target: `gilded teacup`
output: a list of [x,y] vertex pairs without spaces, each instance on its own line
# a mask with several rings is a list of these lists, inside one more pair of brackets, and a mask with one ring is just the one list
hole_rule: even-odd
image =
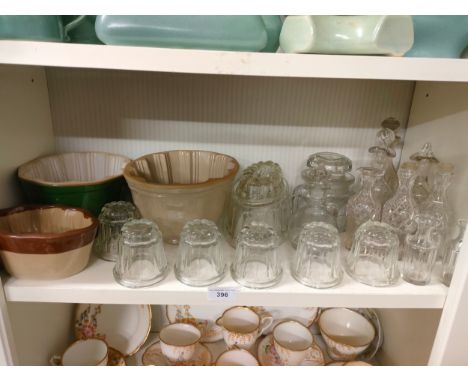
[[223,337],[226,344],[229,349],[236,347],[242,349],[249,350],[254,344],[257,338],[265,332],[270,327],[273,322],[271,315],[263,315],[261,316],[247,306],[236,306],[230,308],[224,312],[222,316],[216,320],[216,325],[223,327]]
[[196,326],[185,323],[173,323],[163,328],[160,333],[160,340],[162,353],[170,362],[185,362],[190,360],[194,354],[196,346],[201,337],[201,332]]
[[334,308],[325,310],[321,314],[318,323],[322,336],[327,346],[328,353],[332,359],[339,361],[349,361],[353,360],[367,349],[375,337],[375,328],[367,319],[360,314],[352,310],[344,308]]
[[273,333],[273,338],[275,349],[283,365],[288,366],[296,366],[301,364],[306,357],[309,350],[312,346],[314,341],[311,333],[309,329],[297,321],[290,320],[288,321],[282,322],[275,326]]
[[89,338],[75,341],[66,349],[61,358],[61,365],[66,366],[106,366],[108,362],[108,347],[106,341],[96,338]]
[[248,351],[244,349],[232,349],[226,351],[219,355],[215,363],[215,366],[258,366],[259,364],[256,358]]

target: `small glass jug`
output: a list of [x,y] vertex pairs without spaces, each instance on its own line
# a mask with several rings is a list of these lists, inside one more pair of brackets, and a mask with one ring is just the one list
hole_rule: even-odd
[[304,285],[315,288],[328,288],[337,285],[342,280],[342,272],[340,262],[340,243],[339,234],[337,228],[327,223],[315,222],[306,225],[303,229],[299,236],[297,249],[291,261],[291,274],[296,280]]
[[276,284],[280,281],[282,274],[282,265],[278,250],[280,243],[280,239],[276,230],[272,227],[263,223],[252,222],[240,231],[238,237],[234,260],[231,267],[231,274],[234,280],[241,285],[251,288],[265,288],[270,287]]
[[314,168],[303,170],[309,174],[313,174],[311,182],[300,185],[295,188],[293,192],[292,203],[292,214],[288,226],[288,237],[292,246],[296,249],[299,235],[306,224],[313,222],[324,222],[336,226],[336,219],[331,215],[327,209],[326,200],[327,181],[328,177],[323,167],[319,166]]
[[[308,157],[307,166],[311,169],[321,165],[325,170],[328,176],[326,184],[326,203],[328,212],[334,217],[339,232],[344,232],[346,225],[346,205],[348,200],[352,194],[351,189],[355,179],[351,173],[352,163],[350,159],[345,156],[338,153],[330,152],[318,152]],[[308,172],[303,172],[303,179],[307,182],[311,181]]]
[[209,220],[203,219],[198,219],[187,222],[181,232],[175,268],[175,274],[178,280],[187,285],[194,286],[205,286],[213,284],[219,281],[224,277],[226,269],[226,264],[221,246],[221,236],[215,223]]
[[120,252],[114,268],[114,277],[118,283],[126,287],[135,288],[152,285],[164,279],[168,272],[168,263],[165,255],[161,233],[155,223],[146,219],[139,219],[125,223],[122,229]]
[[109,261],[116,261],[119,251],[121,232],[123,225],[127,222],[140,217],[137,209],[132,203],[124,201],[117,201],[115,202],[111,202],[104,205],[98,218],[99,222],[99,230],[94,245],[94,252],[103,259]]
[[351,251],[344,256],[344,267],[348,274],[354,279],[362,283],[373,286],[388,286],[397,282],[400,276],[398,265],[399,239],[394,229],[388,224],[369,220],[358,228],[355,234]]

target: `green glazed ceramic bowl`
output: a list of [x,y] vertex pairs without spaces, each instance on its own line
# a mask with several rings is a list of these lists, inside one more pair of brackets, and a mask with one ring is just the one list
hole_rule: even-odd
[[126,157],[114,154],[91,152],[67,153],[38,158],[19,167],[18,172],[19,180],[28,202],[46,204],[60,204],[83,208],[98,216],[103,205],[109,202],[128,199],[129,191],[123,175],[123,169],[130,159]]

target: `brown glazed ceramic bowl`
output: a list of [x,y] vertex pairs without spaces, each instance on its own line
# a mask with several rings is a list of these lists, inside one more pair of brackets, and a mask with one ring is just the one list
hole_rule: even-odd
[[131,190],[134,202],[143,217],[153,220],[159,227],[166,242],[173,244],[178,244],[180,233],[185,223],[191,220],[204,218],[216,222],[220,218],[231,191],[231,185],[239,169],[239,163],[232,157],[222,154],[206,151],[177,150],[146,155],[131,162],[124,168],[124,176]]
[[56,279],[65,278],[77,273],[84,269],[88,262],[98,223],[97,219],[85,210],[58,205],[26,205],[0,211],[0,256],[8,273],[17,278],[40,279]]

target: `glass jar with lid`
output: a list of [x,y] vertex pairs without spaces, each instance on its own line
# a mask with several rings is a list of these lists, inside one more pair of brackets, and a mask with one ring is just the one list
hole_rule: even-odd
[[254,222],[266,224],[274,229],[281,241],[285,239],[290,212],[289,188],[288,184],[283,175],[282,169],[278,164],[271,161],[254,163],[245,169],[234,186],[230,202],[227,208],[223,221],[223,226],[228,242],[235,248],[237,237],[242,228]]

